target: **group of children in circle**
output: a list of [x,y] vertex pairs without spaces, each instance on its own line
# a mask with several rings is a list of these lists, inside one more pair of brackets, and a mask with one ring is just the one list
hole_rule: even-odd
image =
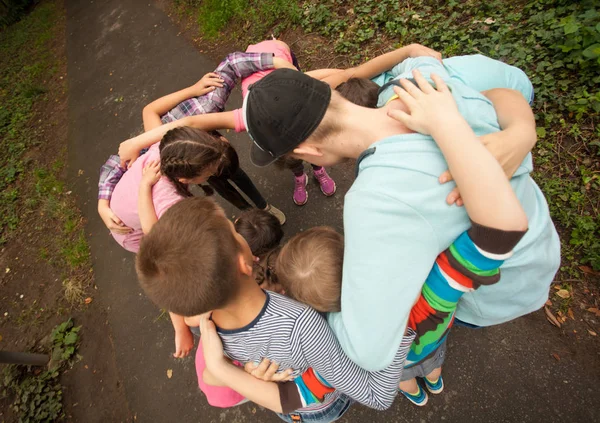
[[[330,227],[316,227],[295,235],[282,247],[284,213],[266,200],[242,168],[236,151],[221,134],[183,126],[168,131],[159,143],[152,145],[137,158],[111,156],[102,168],[99,182],[98,211],[116,241],[126,250],[137,253],[142,239],[169,208],[184,199],[193,196],[189,186],[198,184],[208,196],[215,191],[224,199],[242,211],[234,222],[235,231],[244,238],[253,256],[252,276],[262,289],[286,295],[323,313],[340,311],[342,271],[344,252],[343,237]],[[223,112],[225,103],[237,79],[242,79],[242,91],[245,96],[249,86],[269,74],[273,69],[288,68],[299,69],[295,56],[286,44],[277,40],[271,40],[248,47],[245,53],[231,53],[213,73],[206,74],[197,84],[154,101],[143,109],[144,128],[147,132],[161,125],[192,116]],[[363,78],[377,75],[389,68],[390,59],[396,63],[403,59],[392,56],[386,61],[373,61],[350,71],[327,69],[312,72],[315,78],[325,80],[350,102],[366,107],[377,108],[378,85]],[[222,407],[234,406],[245,399],[230,388],[208,385],[202,348],[198,347],[196,363],[199,385],[211,404]],[[169,311],[175,331],[175,357],[186,357],[195,345],[190,327],[197,327],[199,322]],[[308,201],[307,184],[308,178],[302,161],[288,156],[280,159],[281,165],[294,173],[293,202],[301,207]],[[312,374],[300,376],[312,393],[294,405],[309,406],[308,396],[316,402],[335,390],[324,379]],[[335,195],[336,186],[323,167],[312,165],[313,172],[323,194],[327,196]],[[439,393],[443,388],[440,369],[422,375],[430,393]],[[395,365],[401,368],[406,358],[407,349],[415,334],[410,328],[407,337],[395,358]],[[418,395],[404,394],[415,404],[424,405],[428,397],[420,390]],[[414,55],[434,55],[432,50],[416,45]],[[386,372],[371,372],[376,381],[385,381]],[[380,401],[362,398],[362,402],[380,408]],[[236,115],[233,127],[243,129],[243,119]],[[252,201],[253,206],[241,195],[232,183]],[[351,403],[348,399],[339,415],[343,414]],[[345,359],[343,369],[355,366]],[[510,241],[516,244],[518,237]],[[216,213],[211,208],[207,213]]]

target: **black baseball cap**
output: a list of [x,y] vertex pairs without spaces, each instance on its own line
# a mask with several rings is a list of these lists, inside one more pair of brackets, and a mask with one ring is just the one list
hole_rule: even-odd
[[248,93],[244,100],[242,114],[247,131],[254,143],[251,148],[251,161],[260,168],[272,163],[278,158],[291,151],[311,135],[323,119],[331,98],[331,89],[328,84],[291,69],[279,69],[272,72],[261,80],[249,87]]

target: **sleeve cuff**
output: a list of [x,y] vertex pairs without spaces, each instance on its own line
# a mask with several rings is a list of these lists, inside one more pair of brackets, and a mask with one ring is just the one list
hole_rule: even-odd
[[291,381],[282,383],[278,383],[278,387],[280,396],[280,400],[283,414],[288,414],[303,407],[298,390],[296,384]]

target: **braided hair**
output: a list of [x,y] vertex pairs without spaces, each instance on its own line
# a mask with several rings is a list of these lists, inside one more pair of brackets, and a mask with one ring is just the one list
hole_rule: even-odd
[[258,260],[253,263],[253,275],[256,281],[259,285],[272,288],[279,283],[275,271],[275,263],[280,250],[279,244],[284,235],[281,225],[278,219],[266,211],[258,209],[251,209],[242,212],[234,224],[236,230],[247,242],[253,254]]
[[[236,151],[228,142],[221,140],[220,134],[215,131],[209,133],[202,130],[190,127],[179,127],[166,132],[160,143],[161,173],[172,181],[180,195],[187,197],[192,196],[187,184],[180,182],[180,178],[192,179],[201,175],[211,166],[217,165],[213,176],[219,176],[230,177],[239,167],[239,161]],[[207,195],[212,195],[212,189],[201,184],[201,187]]]

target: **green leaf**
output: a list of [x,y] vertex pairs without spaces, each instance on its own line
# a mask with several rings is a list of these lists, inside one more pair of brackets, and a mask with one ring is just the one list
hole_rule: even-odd
[[546,135],[546,129],[543,127],[538,127],[537,129],[536,127],[537,136],[540,138],[544,138]]
[[586,48],[582,53],[585,57],[593,59],[599,57],[600,57],[600,43],[596,43]]
[[565,35],[571,34],[576,32],[578,31],[580,27],[577,23],[573,21],[570,21],[564,25],[564,31]]
[[70,332],[65,336],[64,341],[64,343],[67,345],[72,345],[76,343],[78,338],[78,336],[76,332]]

